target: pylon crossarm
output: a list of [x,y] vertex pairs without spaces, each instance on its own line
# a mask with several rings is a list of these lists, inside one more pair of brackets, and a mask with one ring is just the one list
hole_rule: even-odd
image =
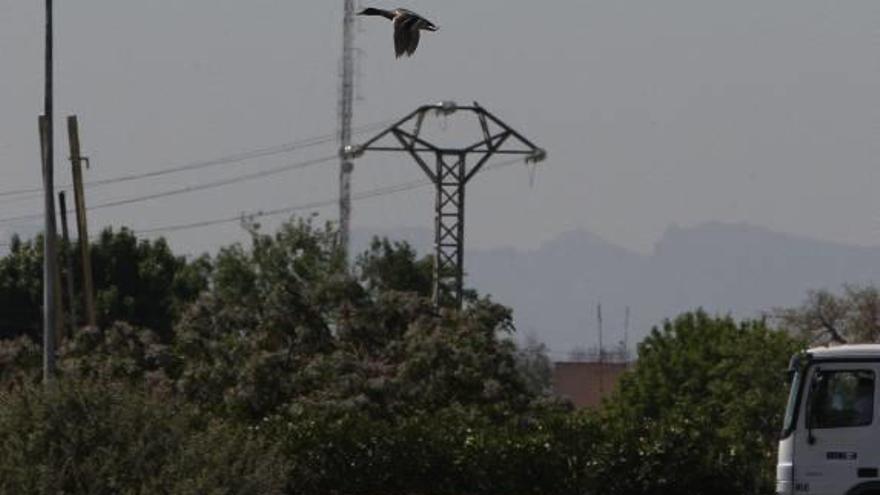
[[371,147],[375,143],[394,131],[395,129],[399,129],[401,125],[405,124],[409,120],[418,115],[421,110],[421,108],[412,112],[378,134],[364,143],[358,148],[365,149]]
[[541,149],[531,141],[515,130],[497,118],[491,113],[484,109],[480,108],[481,113],[490,119],[490,120],[503,129],[509,132],[518,140],[525,145],[530,148],[534,151]]
[[[416,135],[401,129],[394,129],[393,132],[400,142],[410,150],[415,150],[415,144],[423,145],[426,149],[423,151],[430,151],[437,152],[442,151],[438,147],[420,138]],[[405,141],[409,139],[409,144]]]
[[424,118],[425,114],[433,110],[443,114],[448,114],[453,113],[462,108],[453,106],[448,102],[442,102],[434,105],[423,105],[399,120],[383,131],[363,144],[361,148],[366,149],[376,142],[395,130],[404,130],[400,127],[414,118],[418,118],[415,135],[419,134],[419,130],[421,126],[421,122]]
[[485,155],[481,157],[478,161],[465,176],[464,181],[466,183],[470,181],[482,168],[491,157],[496,154],[503,153],[501,154],[513,153],[513,151],[504,152],[499,149],[511,135],[510,133],[504,133],[496,144],[490,146],[489,150],[485,152]]
[[487,121],[485,115],[481,112],[477,113],[481,127],[486,142],[491,142],[491,135]]
[[408,146],[403,136],[396,132],[395,131],[395,136],[401,143],[406,149],[414,159],[423,171],[428,175],[432,182],[436,182],[436,176],[428,165],[417,152],[414,147],[410,145]]
[[470,181],[474,175],[476,175],[491,157],[499,152],[498,148],[505,142],[510,135],[511,134],[507,133],[502,138],[496,145],[491,147],[489,151],[482,157],[466,175],[464,181],[466,183]]
[[[503,132],[490,136],[485,139],[475,143],[472,145],[463,150],[468,153],[482,151],[489,149],[497,148],[513,134],[508,131],[503,131]],[[486,149],[479,149],[482,147],[486,147]]]
[[[406,146],[399,147],[395,146],[374,146],[362,151],[396,152],[407,152],[411,151],[418,152],[434,152],[439,151],[434,149],[421,147],[412,147],[412,149]],[[358,153],[354,158],[359,158],[362,153]],[[440,152],[444,152],[447,150],[439,149]]]
[[[435,152],[443,151],[429,142],[423,140],[412,134],[402,129],[394,128],[385,133],[385,137],[389,134],[394,135],[401,144],[401,147],[386,145],[380,145],[370,144],[358,146],[357,149],[360,154],[366,151],[389,151],[393,152],[406,151]],[[422,146],[417,148],[416,144]]]

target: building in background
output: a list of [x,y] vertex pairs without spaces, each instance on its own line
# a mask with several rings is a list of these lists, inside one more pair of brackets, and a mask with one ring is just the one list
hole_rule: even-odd
[[602,400],[614,391],[622,375],[633,364],[625,362],[556,362],[554,365],[552,387],[555,395],[569,400],[578,408],[595,408],[601,405]]

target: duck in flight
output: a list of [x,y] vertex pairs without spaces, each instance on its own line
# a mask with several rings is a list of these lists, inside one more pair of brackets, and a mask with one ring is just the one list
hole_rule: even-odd
[[434,24],[418,14],[409,10],[400,8],[391,11],[374,8],[368,8],[357,14],[367,16],[379,16],[384,17],[392,21],[394,29],[394,40],[396,57],[398,58],[404,55],[412,56],[419,44],[421,30],[432,31],[437,31],[438,27]]

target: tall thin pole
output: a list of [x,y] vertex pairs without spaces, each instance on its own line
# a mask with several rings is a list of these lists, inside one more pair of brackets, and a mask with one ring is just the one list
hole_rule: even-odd
[[630,314],[630,307],[626,306],[625,310],[624,329],[624,358],[625,362],[629,363],[629,336]]
[[70,115],[67,120],[74,193],[75,208],[81,259],[83,292],[86,323],[89,327],[96,327],[96,318],[93,279],[90,254],[89,236],[87,223],[82,171],[82,160],[78,128],[78,118],[74,115]]
[[67,215],[66,199],[64,191],[59,191],[59,204],[61,216],[62,236],[65,248],[66,276],[66,282],[68,297],[70,337],[74,336],[76,330],[77,320],[75,291],[73,261],[73,250],[70,242]]
[[43,279],[44,283],[43,298],[44,302],[43,323],[43,377],[45,382],[50,381],[55,373],[55,332],[57,321],[57,292],[56,287],[57,261],[54,192],[54,130],[53,119],[54,115],[53,102],[53,0],[46,0],[45,59],[45,87],[44,114],[40,122],[43,162],[44,204],[44,262]]
[[600,396],[604,394],[604,350],[603,327],[602,308],[601,303],[597,303],[597,310],[598,337],[599,345],[599,386]]
[[345,152],[346,148],[351,145],[354,94],[354,24],[355,20],[354,5],[354,0],[344,0],[343,41],[342,72],[339,106],[340,144],[339,227],[340,246],[347,259],[349,251],[351,207],[351,177],[354,165]]
[[598,335],[599,357],[600,362],[603,361],[604,355],[603,321],[601,303],[598,303],[596,308]]

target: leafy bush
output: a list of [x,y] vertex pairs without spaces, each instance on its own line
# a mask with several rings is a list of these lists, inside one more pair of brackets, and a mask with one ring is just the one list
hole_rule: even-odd
[[531,494],[584,494],[592,486],[591,461],[599,432],[597,423],[587,415],[547,410],[499,424],[475,410],[449,408],[393,420],[375,419],[355,411],[311,411],[284,418],[278,417],[266,422],[273,438],[279,438],[291,463],[288,488],[289,493],[309,494],[343,493],[349,495],[388,493],[405,493],[431,495],[496,495],[500,493]]
[[[408,245],[377,241],[347,270],[332,226],[319,228],[306,221],[292,221],[268,236],[250,224],[251,243],[223,248],[215,258],[190,263],[173,255],[164,242],[138,242],[130,232],[105,233],[95,252],[102,328],[78,331],[59,348],[59,380],[45,388],[39,386],[41,355],[35,339],[0,340],[0,493],[295,493],[301,495],[500,495],[605,495],[702,493],[748,495],[772,491],[775,438],[786,396],[781,372],[800,343],[762,324],[689,313],[654,330],[640,347],[638,366],[624,377],[617,393],[600,412],[574,412],[547,395],[550,366],[543,348],[535,342],[522,351],[510,341],[512,310],[469,291],[464,309],[435,311],[430,300],[430,258],[419,259]],[[0,313],[0,326],[31,331],[39,293],[39,245],[16,242],[11,256],[0,260],[0,296],[30,309]]]
[[42,349],[32,341],[30,337],[23,336],[8,340],[0,339],[0,389],[10,389],[27,384],[38,383],[41,377],[42,355]]
[[243,430],[230,426],[203,424],[187,412],[186,408],[170,400],[154,398],[120,385],[59,381],[47,387],[26,387],[0,395],[0,493],[87,493],[91,494],[150,493],[280,493],[284,463],[266,443]]
[[[124,228],[116,232],[109,228],[102,231],[98,240],[92,243],[91,257],[96,295],[96,311],[99,325],[106,328],[117,321],[126,321],[135,327],[148,327],[166,343],[171,337],[172,327],[182,312],[207,286],[212,267],[207,255],[189,261],[184,256],[175,256],[164,239],[154,240],[138,239],[132,231]],[[28,335],[35,341],[41,340],[42,274],[42,238],[39,236],[32,240],[24,241],[14,236],[8,255],[0,257],[0,323],[0,339]],[[76,280],[81,272],[81,258],[75,254],[74,246],[61,243],[59,249],[64,258],[71,256]],[[80,284],[76,284],[77,293],[74,297],[80,322],[84,321]],[[69,304],[65,293],[65,305]]]
[[736,323],[730,318],[713,318],[702,312],[685,314],[653,331],[639,347],[639,359],[635,370],[624,377],[616,394],[601,415],[607,437],[598,459],[604,493],[616,494],[639,493],[663,494],[704,493],[737,495],[772,493],[774,482],[775,443],[786,398],[784,374],[788,359],[802,344],[784,333],[769,329],[761,322]]

